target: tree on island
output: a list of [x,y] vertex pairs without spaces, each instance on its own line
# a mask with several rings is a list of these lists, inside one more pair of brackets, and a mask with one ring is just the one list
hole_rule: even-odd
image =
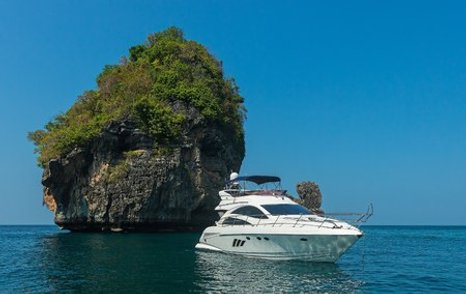
[[44,129],[29,133],[28,138],[37,146],[35,151],[39,154],[38,162],[43,168],[49,160],[65,155],[75,148],[83,146],[96,137],[112,122],[126,119],[136,122],[140,128],[160,143],[172,144],[178,141],[186,116],[173,108],[173,101],[184,101],[196,107],[207,121],[223,125],[228,129],[232,129],[238,145],[244,149],[243,123],[245,112],[243,105],[243,98],[239,95],[238,88],[233,79],[225,79],[220,61],[211,55],[204,46],[194,41],[186,40],[180,28],[172,27],[164,31],[150,35],[145,43],[130,48],[128,58],[124,57],[118,65],[107,65],[97,78],[97,89],[84,92],[70,109],[56,117],[46,125]]

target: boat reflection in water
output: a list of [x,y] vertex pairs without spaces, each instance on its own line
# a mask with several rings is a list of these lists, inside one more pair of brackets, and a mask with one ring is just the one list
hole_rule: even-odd
[[221,293],[305,293],[352,293],[360,291],[364,283],[341,270],[337,264],[331,263],[320,263],[300,261],[276,261],[261,259],[257,259],[215,252],[197,251],[195,271],[195,288],[206,292]]

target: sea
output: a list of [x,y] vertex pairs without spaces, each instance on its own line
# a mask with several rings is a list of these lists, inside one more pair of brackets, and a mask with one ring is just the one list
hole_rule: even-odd
[[466,226],[367,226],[362,228],[365,234],[336,264],[316,263],[297,261],[271,261],[217,253],[200,252],[193,249],[201,233],[73,233],[59,230],[56,226],[0,226],[0,293],[466,293]]

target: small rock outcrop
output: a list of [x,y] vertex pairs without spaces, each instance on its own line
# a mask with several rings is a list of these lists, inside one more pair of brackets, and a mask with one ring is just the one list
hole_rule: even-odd
[[300,199],[297,199],[296,202],[311,210],[314,213],[318,215],[323,215],[325,211],[321,210],[322,200],[322,195],[318,185],[315,182],[307,181],[305,182],[301,182],[296,185],[296,189]]

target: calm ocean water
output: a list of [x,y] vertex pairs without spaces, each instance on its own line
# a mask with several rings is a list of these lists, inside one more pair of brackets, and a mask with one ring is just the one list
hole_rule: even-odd
[[155,293],[283,293],[378,293],[382,292],[411,293],[430,293],[443,292],[466,293],[466,227],[416,227],[398,226],[380,227],[372,226],[363,228],[366,234],[337,264],[320,264],[301,262],[258,260],[216,253],[197,252],[193,248],[199,236],[195,233],[149,234],[118,234],[72,233],[60,231],[54,226],[0,226],[0,292],[40,293],[49,292],[71,293],[80,292]]

